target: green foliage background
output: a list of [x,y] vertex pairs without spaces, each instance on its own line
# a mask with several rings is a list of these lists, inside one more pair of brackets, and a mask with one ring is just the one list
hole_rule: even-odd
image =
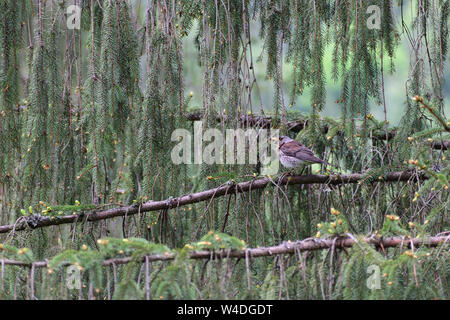
[[[103,0],[1,0],[0,11],[0,225],[27,221],[29,229],[0,235],[0,298],[5,299],[259,299],[448,299],[448,243],[437,247],[375,249],[361,242],[349,250],[331,249],[252,259],[189,260],[191,250],[230,250],[277,245],[287,240],[371,236],[424,237],[448,234],[448,148],[435,147],[449,141],[449,99],[448,42],[449,0],[376,0],[370,1],[248,0],[236,1]],[[102,209],[166,199],[241,181],[249,181],[260,176],[260,165],[174,165],[170,157],[173,131],[178,128],[194,130],[188,114],[198,112],[204,128],[250,128],[242,117],[263,115],[271,117],[271,126],[311,147],[315,153],[339,165],[339,173],[364,173],[358,184],[321,184],[282,187],[273,183],[265,189],[232,194],[195,204],[119,218],[32,229],[36,222],[74,213],[82,218]],[[81,8],[81,30],[68,29],[66,7],[73,3]],[[373,291],[366,286],[368,266],[379,266],[383,279],[381,288]],[[381,29],[367,29],[367,8],[372,3],[381,9]],[[418,178],[405,182],[385,183],[384,178],[389,171],[412,171]],[[81,271],[82,288],[73,291],[67,287],[68,265]],[[295,135],[288,127],[289,120],[304,120],[307,126]],[[148,261],[150,255],[174,255],[174,260]],[[118,259],[130,257],[129,264],[104,263],[110,259]],[[321,168],[316,164],[306,173],[319,173]],[[44,267],[35,264],[46,259],[50,262]],[[18,262],[14,265],[5,264],[6,259]],[[255,130],[264,127],[256,121]]]

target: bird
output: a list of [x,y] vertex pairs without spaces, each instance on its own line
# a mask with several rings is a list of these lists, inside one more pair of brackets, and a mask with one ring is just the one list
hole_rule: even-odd
[[304,145],[297,141],[286,136],[280,136],[279,138],[275,137],[273,140],[279,140],[278,155],[281,163],[284,167],[289,168],[295,168],[308,165],[315,163],[320,163],[332,166],[330,163],[315,156],[313,152]]

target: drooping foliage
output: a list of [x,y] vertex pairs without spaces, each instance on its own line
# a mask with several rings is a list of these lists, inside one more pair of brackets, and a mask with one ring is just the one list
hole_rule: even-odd
[[[381,251],[363,243],[346,251],[330,249],[235,262],[231,259],[196,261],[187,258],[191,249],[216,249],[204,243],[223,242],[233,247],[242,239],[248,247],[269,246],[296,239],[366,235],[425,236],[448,232],[448,156],[449,124],[444,103],[447,83],[449,0],[375,1],[339,0],[246,0],[224,1],[196,0],[99,0],[48,1],[1,0],[0,9],[0,220],[2,225],[25,221],[31,226],[40,219],[53,219],[75,213],[82,219],[100,209],[167,199],[171,208],[128,217],[27,230],[0,236],[0,258],[29,262],[50,259],[50,267],[30,270],[23,266],[1,266],[0,298],[185,298],[189,299],[228,298],[336,299],[347,298],[448,298],[448,250],[423,248],[418,251],[394,248]],[[194,130],[193,118],[201,122],[203,130],[212,129],[225,134],[227,129],[266,129],[269,116],[271,128],[296,137],[322,157],[339,166],[338,173],[363,172],[365,177],[356,184],[325,184],[281,187],[272,182],[266,189],[232,194],[183,207],[170,201],[172,197],[252,179],[261,174],[262,164],[232,164],[221,161],[211,164],[174,164],[170,155],[179,138],[172,135],[176,129]],[[386,101],[385,77],[395,71],[395,52],[403,44],[410,52],[409,73],[398,89],[405,92],[403,101]],[[341,113],[340,120],[323,116],[328,78],[340,85],[340,98],[335,102]],[[256,66],[263,61],[266,78],[273,82],[273,99],[256,105],[261,92]],[[186,85],[186,63],[199,65],[201,92],[192,92]],[[388,184],[382,180],[387,171],[416,170],[416,180]],[[79,267],[85,287],[75,291],[66,287],[67,265]],[[366,287],[367,268],[377,264],[383,276],[381,291]],[[387,118],[388,108],[405,103],[406,109],[398,127],[391,127]],[[309,94],[311,113],[301,115],[291,110],[300,95]],[[226,150],[211,136],[203,142],[222,160]],[[175,261],[146,262],[146,255],[176,253]],[[69,28],[73,4],[81,10],[80,28]],[[132,262],[125,265],[103,265],[105,259],[131,257]],[[196,60],[185,58],[186,47],[196,47]],[[376,120],[370,107],[376,104],[385,118]],[[327,52],[331,52],[332,70],[325,70]],[[293,130],[292,120],[302,120],[302,130]],[[368,19],[379,19],[379,26],[371,27]],[[321,168],[315,165],[309,172],[317,175]],[[199,95],[200,109],[191,103]],[[245,152],[258,146],[246,143]],[[255,42],[263,43],[257,51]]]

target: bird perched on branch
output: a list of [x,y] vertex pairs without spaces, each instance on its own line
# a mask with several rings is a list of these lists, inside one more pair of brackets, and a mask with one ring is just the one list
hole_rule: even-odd
[[297,141],[286,136],[281,136],[278,138],[273,138],[273,140],[279,141],[278,154],[282,165],[287,168],[296,168],[302,166],[303,170],[305,166],[315,163],[320,163],[331,166],[331,164],[315,156],[313,152],[304,145]]

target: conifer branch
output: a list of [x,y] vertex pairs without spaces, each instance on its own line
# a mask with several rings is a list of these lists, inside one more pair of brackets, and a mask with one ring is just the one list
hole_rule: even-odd
[[[270,116],[254,115],[255,114],[247,115],[242,114],[239,119],[242,125],[252,127],[269,128],[271,127],[272,119]],[[296,119],[298,120],[291,120],[286,122],[286,127],[288,131],[292,131],[293,133],[297,133],[305,128],[307,124],[307,120]],[[382,132],[374,134],[373,138],[379,140],[390,140],[394,138],[397,133],[397,130],[393,129],[387,132],[389,133]],[[429,144],[433,149],[440,150],[447,150],[450,146],[450,141],[436,141]],[[186,114],[186,119],[190,121],[201,121],[203,116],[202,111],[194,111]],[[226,121],[229,117],[226,115],[217,115],[216,120],[217,122]],[[323,130],[324,135],[328,132],[329,128],[325,126]]]
[[[250,115],[241,114],[239,117],[240,122],[245,126],[265,128],[269,128],[272,122],[272,118],[269,116],[249,114]],[[302,120],[298,119],[300,120],[295,120],[287,121],[287,129],[294,132],[298,132],[305,128],[306,120]],[[196,112],[187,113],[186,116],[187,120],[192,121],[201,121],[203,118],[203,113],[200,111],[194,111]],[[222,121],[226,121],[233,118],[226,115],[217,115],[215,120],[219,122]]]
[[[220,197],[232,193],[241,193],[259,189],[263,189],[270,185],[272,180],[269,178],[260,178],[249,181],[238,183],[234,183],[230,182],[215,188],[199,192],[165,200],[157,201],[149,201],[140,205],[133,205],[120,207],[89,213],[75,214],[59,217],[49,217],[43,216],[34,224],[33,228],[40,228],[54,225],[58,225],[84,221],[96,221],[108,219],[121,216],[128,216],[145,212],[176,208],[182,206],[196,203]],[[363,179],[367,178],[364,173],[351,173],[353,174],[316,175],[312,174],[308,175],[302,175],[280,176],[272,181],[278,186],[285,185],[327,184],[334,185],[358,183]],[[378,177],[377,182],[396,182],[422,180],[429,179],[424,174],[407,170],[408,171],[389,172],[382,176]],[[0,226],[0,234],[12,231],[20,231],[26,229],[28,224],[23,220],[13,225],[8,225]]]
[[[436,247],[440,245],[450,245],[450,236],[437,236],[417,239],[419,238],[392,237],[388,238],[366,237],[360,240],[350,237],[335,239],[328,239],[318,238],[284,242],[276,246],[252,248],[243,250],[232,250],[226,249],[218,251],[200,250],[192,251],[189,256],[190,259],[213,259],[236,258],[245,258],[247,256],[251,258],[264,257],[285,254],[293,254],[299,251],[310,251],[328,249],[332,247],[339,249],[349,248],[355,245],[359,241],[367,243],[380,248],[387,248],[400,246],[407,248],[424,246],[431,247]],[[0,265],[10,265],[39,268],[44,268],[48,266],[48,261],[39,261],[31,263],[7,259],[0,259]],[[144,257],[142,261],[149,261],[149,262],[173,260],[178,256],[172,252],[167,254],[155,254]],[[126,264],[132,261],[132,257],[125,257],[121,258],[114,258],[103,260],[103,266],[113,265]],[[64,265],[70,265],[69,262]]]
[[423,97],[419,96],[415,96],[414,98],[413,96],[413,100],[420,103],[421,104],[423,108],[427,109],[438,121],[442,126],[445,131],[450,132],[450,128],[447,123],[445,123],[444,119],[435,111],[434,107],[429,106],[426,102],[425,104]]

